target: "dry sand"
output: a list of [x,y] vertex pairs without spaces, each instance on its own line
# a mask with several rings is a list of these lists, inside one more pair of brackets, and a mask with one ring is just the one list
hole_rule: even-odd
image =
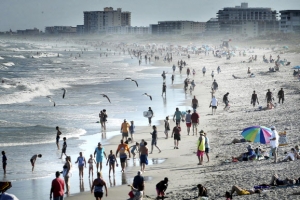
[[[237,56],[230,59],[223,58],[216,58],[211,55],[192,55],[190,60],[185,57],[173,56],[173,63],[182,58],[188,63],[188,67],[196,69],[196,87],[193,93],[198,98],[200,106],[197,110],[201,116],[198,131],[202,129],[207,132],[210,139],[211,152],[210,156],[211,160],[208,164],[204,156],[204,166],[197,166],[198,161],[195,153],[198,136],[187,136],[186,125],[182,124],[182,136],[178,150],[173,148],[173,138],[164,139],[163,122],[158,128],[158,146],[162,149],[161,154],[154,148],[154,153],[149,155],[149,159],[156,158],[163,158],[167,160],[161,164],[146,167],[146,172],[142,175],[153,177],[150,181],[146,182],[145,199],[152,199],[156,197],[155,184],[165,177],[169,177],[169,184],[167,195],[171,200],[196,199],[197,191],[195,187],[198,183],[206,186],[209,192],[209,199],[225,199],[224,195],[225,191],[230,190],[233,185],[238,185],[246,189],[250,189],[259,184],[269,183],[272,174],[277,173],[281,177],[299,177],[299,161],[279,163],[275,164],[271,160],[253,161],[233,163],[223,163],[227,159],[231,160],[231,156],[237,156],[246,151],[248,143],[240,144],[229,144],[233,138],[243,138],[239,135],[243,129],[253,125],[276,126],[278,131],[287,130],[289,145],[280,148],[279,153],[280,158],[284,157],[284,152],[298,144],[299,134],[300,82],[293,78],[291,66],[282,66],[279,72],[273,73],[268,72],[268,67],[274,67],[274,64],[264,64],[261,57],[265,54],[267,59],[271,53],[275,59],[278,54],[269,50],[260,50],[256,48],[253,53],[247,53],[247,57]],[[282,86],[285,92],[285,101],[283,105],[278,106],[274,109],[265,111],[255,111],[250,102],[252,91],[256,90],[260,104],[265,108],[266,104],[265,95],[268,89],[272,90],[276,99],[277,93]],[[300,199],[298,196],[291,196],[293,192],[300,192],[298,186],[292,187],[279,187],[258,195],[234,196],[234,199]],[[213,69],[215,73],[215,78],[220,86],[216,94],[219,104],[216,115],[212,116],[209,106],[211,96],[210,91],[212,80],[210,74]],[[128,198],[129,186],[124,186],[109,188],[107,200],[122,200]],[[151,127],[144,127],[134,135],[136,140],[144,139],[150,143],[151,139]],[[285,58],[295,66],[300,56],[294,53],[280,54],[282,60]],[[65,198],[70,200],[89,199],[94,199],[93,194],[88,192]],[[222,97],[226,92],[230,92],[229,99],[231,106],[229,111],[223,111]],[[110,144],[104,147],[108,150],[116,148],[121,137],[117,136],[110,140]],[[191,103],[191,94],[180,97],[173,97],[183,99],[182,105],[189,107]],[[137,166],[126,172],[127,176],[134,177],[140,168]],[[258,60],[252,63],[240,63],[246,60],[251,55],[258,55]],[[247,77],[247,70],[248,66],[255,75],[254,79]],[[201,70],[204,65],[207,69],[206,77],[202,76]],[[241,77],[245,79],[233,79],[232,74]],[[217,66],[221,67],[221,73],[217,74]],[[181,76],[186,76],[186,69],[184,68]],[[265,149],[269,151],[269,146],[262,145]],[[173,87],[183,87],[183,85],[174,85]],[[164,64],[170,67],[170,72],[172,64]],[[171,121],[171,129],[175,124]],[[164,65],[161,60],[158,65]],[[260,144],[254,144],[255,148]],[[169,85],[168,90],[173,88]],[[266,47],[271,47],[266,45],[260,45]],[[177,68],[175,73],[179,73]]]

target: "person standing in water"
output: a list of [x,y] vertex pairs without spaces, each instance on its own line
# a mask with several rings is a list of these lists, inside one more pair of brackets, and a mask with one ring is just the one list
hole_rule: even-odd
[[91,192],[92,194],[94,190],[94,196],[96,199],[97,200],[101,200],[103,196],[104,193],[103,188],[104,186],[106,194],[105,196],[107,197],[108,195],[107,186],[105,181],[103,180],[101,172],[98,172],[97,175],[97,177],[93,182],[91,189]]
[[130,133],[131,137],[131,142],[134,142],[134,136],[135,128],[134,121],[130,121],[131,123],[130,127],[129,128]]
[[60,135],[62,134],[61,131],[60,132],[58,125],[56,128],[57,132],[56,139],[56,143],[58,150],[60,149],[59,144]]
[[152,109],[150,108],[152,107],[149,107],[148,112],[151,112],[151,117],[148,117],[148,121],[150,126],[151,126],[152,120],[153,115],[154,117],[154,113]]
[[[94,153],[94,157],[96,158],[97,166],[96,164],[97,170],[98,173],[99,164],[100,166],[100,171],[102,171],[102,163],[104,155],[107,161],[107,158],[104,147],[103,148],[101,144],[99,141],[98,146],[95,150]],[[97,158],[96,156],[97,153]]]
[[79,178],[82,179],[83,179],[83,168],[86,167],[86,161],[84,156],[83,158],[82,152],[78,153],[81,155],[78,157],[76,162],[75,163],[75,164],[78,163],[79,173]]
[[109,178],[110,176],[111,170],[113,171],[113,175],[115,175],[115,164],[118,168],[118,163],[115,155],[114,155],[112,150],[110,150],[110,155],[109,153],[106,165],[110,164],[109,165]]
[[4,172],[5,175],[6,173],[7,159],[7,158],[5,154],[5,151],[2,151],[2,164]]
[[172,83],[173,85],[174,79],[174,75],[173,73],[171,77]]
[[62,151],[60,159],[62,159],[63,154],[65,154],[65,156],[67,156],[66,153],[67,144],[66,141],[66,137],[64,137],[63,140],[64,141],[63,144]]
[[32,172],[34,170],[34,166],[37,158],[39,157],[40,159],[42,156],[42,154],[36,154],[32,156],[30,160],[32,167]]
[[162,97],[164,93],[166,98],[166,87],[167,87],[165,82],[163,82],[162,91]]

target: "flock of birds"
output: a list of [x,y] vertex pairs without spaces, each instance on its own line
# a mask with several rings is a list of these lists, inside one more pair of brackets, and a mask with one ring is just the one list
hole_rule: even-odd
[[[52,102],[54,107],[56,106],[56,104],[52,97],[50,96],[45,96],[50,100],[48,101]],[[129,80],[133,82],[135,82],[135,83],[138,88],[138,84],[137,81],[132,79],[133,78],[126,78],[123,80]],[[101,95],[109,101],[109,103],[111,103],[110,98],[105,94],[99,94]],[[62,98],[64,99],[67,91],[65,88],[62,88],[63,92]],[[152,102],[152,96],[146,93],[145,93],[141,95],[148,96]]]

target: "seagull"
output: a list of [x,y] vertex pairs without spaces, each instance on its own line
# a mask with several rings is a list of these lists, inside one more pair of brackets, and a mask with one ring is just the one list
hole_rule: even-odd
[[137,81],[134,80],[130,78],[126,78],[123,80],[130,80],[136,83],[137,88],[138,86],[138,85]]
[[111,103],[111,102],[108,96],[104,94],[99,94],[101,95],[106,98],[107,98],[110,103]]
[[49,97],[49,101],[54,103],[54,108],[56,105],[56,104],[54,100],[53,100],[51,96],[47,96],[48,99]]
[[147,93],[142,94],[151,98],[150,99],[152,102],[152,96],[147,94]]
[[65,88],[63,88],[61,89],[65,92],[63,92],[63,96],[62,97],[64,98],[67,91]]

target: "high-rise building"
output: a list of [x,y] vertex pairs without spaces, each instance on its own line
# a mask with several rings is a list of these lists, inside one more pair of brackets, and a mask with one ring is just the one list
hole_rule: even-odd
[[[248,3],[242,3],[241,6],[229,7],[224,8],[223,10],[218,10],[217,17],[220,24],[220,32],[223,34],[242,34],[245,32],[244,28],[246,23],[247,27],[247,30],[251,32],[257,32],[257,35],[262,35],[267,33],[276,32],[279,30],[279,22],[277,19],[277,14],[276,10],[272,10],[271,8],[264,8],[248,7]],[[252,31],[249,27],[253,27]],[[259,30],[253,30],[257,28]],[[254,24],[255,21],[255,26]]]
[[85,11],[84,14],[84,32],[87,33],[105,33],[106,29],[109,27],[121,26],[123,25],[130,24],[131,26],[131,13],[129,12],[122,12],[121,8],[116,8],[118,9],[114,11],[112,7],[107,7],[102,11]]
[[220,33],[220,26],[219,22],[217,18],[211,18],[210,20],[206,22],[206,35],[215,35]]
[[205,30],[205,22],[184,21],[159,21],[157,25],[150,25],[149,31],[153,34],[157,34],[162,35],[167,34],[171,35],[176,34],[174,35],[182,34],[180,35],[188,34],[203,33]]
[[280,31],[286,33],[300,33],[300,10],[281,10],[283,11],[279,11],[281,15],[279,16],[281,17],[280,24]]

